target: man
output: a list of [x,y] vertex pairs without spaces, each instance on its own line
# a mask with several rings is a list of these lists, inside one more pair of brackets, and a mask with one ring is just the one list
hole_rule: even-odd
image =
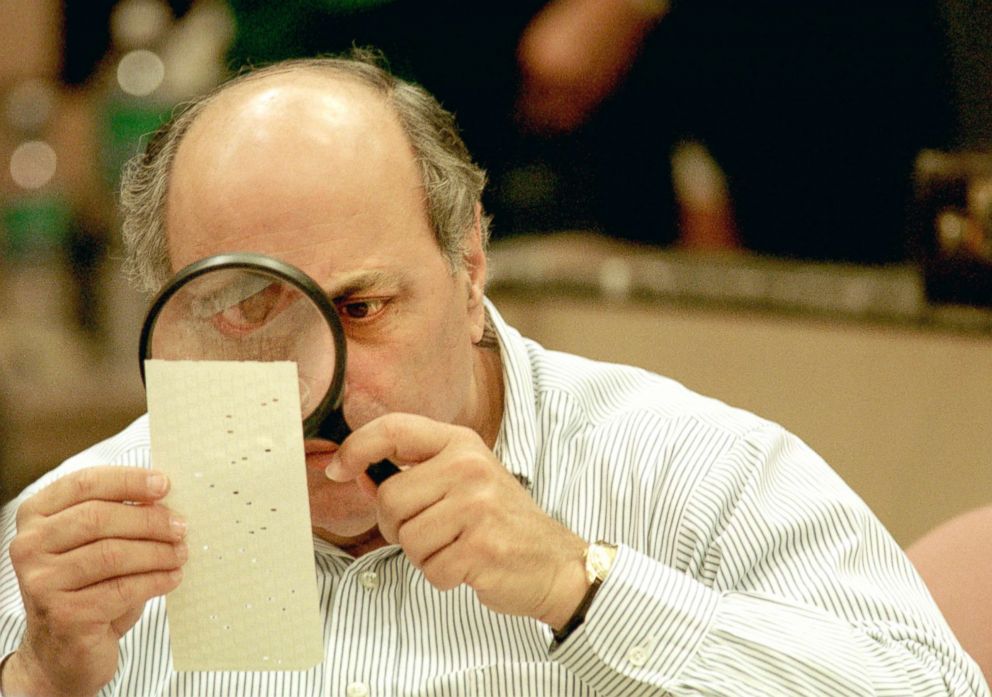
[[[478,203],[484,178],[464,150],[450,117],[426,94],[360,59],[287,63],[241,77],[178,116],[127,172],[122,194],[132,269],[153,287],[182,266],[208,255],[234,250],[267,253],[300,267],[319,282],[340,311],[350,346],[344,410],[355,431],[342,445],[311,441],[305,446],[327,660],[311,671],[295,673],[172,673],[161,596],[179,585],[186,554],[184,524],[158,503],[170,484],[149,468],[147,420],[66,463],[3,510],[0,568],[0,654],[11,652],[0,674],[5,695],[325,695],[446,694],[460,695],[805,694],[988,694],[975,666],[961,651],[904,556],[859,499],[803,444],[777,426],[694,394],[656,375],[546,351],[509,328],[484,298],[486,220]],[[387,457],[404,469],[377,488],[363,475],[367,465]]]

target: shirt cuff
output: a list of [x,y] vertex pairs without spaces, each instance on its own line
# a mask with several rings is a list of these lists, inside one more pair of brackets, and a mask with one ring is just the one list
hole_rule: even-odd
[[555,659],[567,667],[593,689],[608,694],[634,693],[646,684],[660,687],[670,683],[692,657],[711,626],[722,596],[685,574],[625,546],[620,546],[616,561],[595,597],[584,622],[554,654]]

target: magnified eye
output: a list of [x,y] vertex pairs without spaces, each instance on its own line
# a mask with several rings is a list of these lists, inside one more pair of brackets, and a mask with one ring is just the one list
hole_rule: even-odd
[[269,323],[287,307],[292,296],[282,284],[272,283],[261,290],[215,313],[210,319],[219,330],[226,334],[244,335],[255,331]]

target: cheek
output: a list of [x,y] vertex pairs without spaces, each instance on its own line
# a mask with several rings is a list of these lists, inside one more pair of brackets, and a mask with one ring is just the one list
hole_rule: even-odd
[[408,346],[401,348],[392,348],[388,350],[355,350],[349,357],[345,388],[345,399],[357,406],[363,403],[367,405],[375,404],[382,407],[379,413],[386,411],[421,411],[415,407],[423,401],[423,395],[436,389],[436,375],[440,372],[436,358],[442,347]]
[[409,373],[409,366],[402,360],[398,360],[395,351],[349,345],[348,362],[345,378],[344,401],[344,410],[345,418],[352,430],[356,429],[375,418],[390,411],[407,410],[397,400],[407,393],[406,377]]
[[462,410],[460,395],[467,393],[467,381],[471,379],[471,340],[464,325],[459,331],[454,325],[442,325],[441,330],[426,334],[419,340],[377,348],[349,346],[348,367],[346,376],[345,397],[346,416],[353,428],[381,414],[396,411],[415,413],[446,421],[454,421]]

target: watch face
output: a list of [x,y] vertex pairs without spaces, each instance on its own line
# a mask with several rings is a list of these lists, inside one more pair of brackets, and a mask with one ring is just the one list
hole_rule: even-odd
[[587,574],[591,583],[598,579],[601,581],[605,579],[614,561],[616,554],[616,548],[599,543],[590,545],[588,549],[587,556]]

